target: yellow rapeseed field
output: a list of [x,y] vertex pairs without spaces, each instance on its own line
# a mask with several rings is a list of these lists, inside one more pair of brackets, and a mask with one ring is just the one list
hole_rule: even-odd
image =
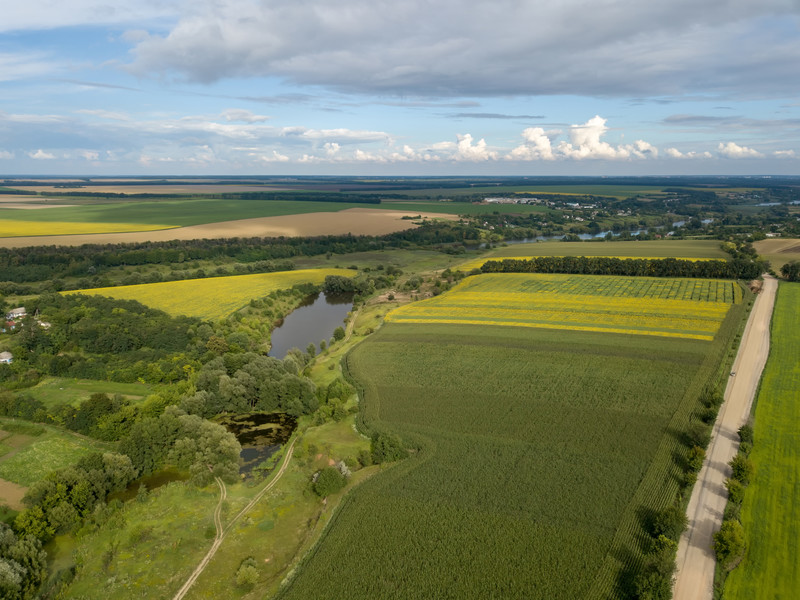
[[599,331],[712,340],[725,317],[731,304],[741,302],[741,289],[736,282],[720,280],[678,279],[547,274],[485,274],[467,278],[452,290],[436,297],[400,307],[387,315],[386,320],[392,322],[482,324]]
[[[508,260],[529,260],[533,258],[540,258],[540,256],[532,255],[534,256],[494,256],[482,257],[470,260],[456,267],[457,270],[464,271],[470,271],[476,268],[480,269],[487,261],[493,260],[497,261]],[[630,259],[633,260],[662,260],[666,257],[621,256],[614,255],[600,256],[591,255],[591,258],[616,258],[622,260]],[[681,257],[677,260],[699,261],[720,260],[724,261],[724,259],[702,258],[692,257],[694,258],[688,258]]]
[[66,235],[73,235],[107,233],[118,233],[162,230],[177,227],[172,225],[143,224],[129,223],[108,223],[68,222],[21,221],[0,219],[0,238],[7,237]]
[[207,319],[217,319],[226,317],[249,302],[252,298],[261,298],[278,289],[287,289],[297,284],[306,283],[321,284],[327,275],[354,276],[356,271],[345,269],[325,268],[197,279],[124,286],[89,289],[73,293],[102,295],[120,299],[136,300],[148,306],[162,310],[173,315],[183,315]]

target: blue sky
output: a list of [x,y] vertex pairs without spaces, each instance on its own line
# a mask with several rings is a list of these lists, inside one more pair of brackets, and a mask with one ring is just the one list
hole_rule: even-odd
[[403,0],[69,0],[30,0],[3,8],[0,35],[0,175],[34,174],[126,175],[153,174],[278,175],[282,174],[493,175],[800,174],[800,2],[796,0],[592,0]]

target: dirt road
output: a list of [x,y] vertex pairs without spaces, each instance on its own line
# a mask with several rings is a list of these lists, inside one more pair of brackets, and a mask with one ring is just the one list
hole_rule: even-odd
[[714,427],[705,462],[700,472],[687,509],[689,527],[680,540],[677,557],[677,573],[673,596],[674,600],[712,600],[713,586],[715,559],[712,548],[713,534],[720,529],[727,496],[723,481],[730,476],[731,470],[728,464],[738,450],[738,429],[746,422],[769,351],[769,328],[778,283],[774,278],[765,276],[764,286],[757,297],[745,330],[729,381],[725,393],[725,401],[721,408]]
[[227,490],[221,479],[215,478],[220,490],[220,498],[214,513],[214,519],[216,530],[216,537],[210,549],[172,600],[181,600],[189,591],[214,556],[226,537],[237,521],[253,508],[256,503],[277,483],[286,470],[291,460],[294,444],[298,438],[294,438],[288,447],[282,463],[277,472],[240,512],[235,515],[227,525],[223,527],[221,516],[222,507],[227,495]]

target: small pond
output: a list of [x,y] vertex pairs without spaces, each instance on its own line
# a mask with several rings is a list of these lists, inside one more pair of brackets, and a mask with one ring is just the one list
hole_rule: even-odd
[[243,464],[240,468],[240,473],[244,475],[250,475],[253,469],[269,458],[284,444],[289,440],[297,425],[296,418],[283,413],[251,413],[239,415],[227,416],[215,420],[235,435],[242,447],[240,456]]
[[283,358],[291,348],[297,348],[304,351],[311,342],[318,347],[320,340],[328,341],[337,327],[344,325],[344,319],[352,308],[353,298],[352,294],[319,294],[310,297],[284,319],[282,323],[271,332],[271,348],[268,355],[277,358]]
[[188,472],[179,470],[174,468],[167,468],[155,472],[147,476],[138,478],[129,484],[125,490],[110,495],[108,500],[118,499],[124,502],[134,499],[137,495],[139,491],[140,485],[144,484],[148,491],[153,490],[174,481],[185,481],[191,476]]

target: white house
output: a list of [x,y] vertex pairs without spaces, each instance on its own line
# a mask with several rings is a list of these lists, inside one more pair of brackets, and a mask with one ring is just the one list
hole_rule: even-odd
[[25,307],[19,307],[14,309],[7,313],[6,318],[10,321],[14,321],[18,319],[24,318],[27,314]]

